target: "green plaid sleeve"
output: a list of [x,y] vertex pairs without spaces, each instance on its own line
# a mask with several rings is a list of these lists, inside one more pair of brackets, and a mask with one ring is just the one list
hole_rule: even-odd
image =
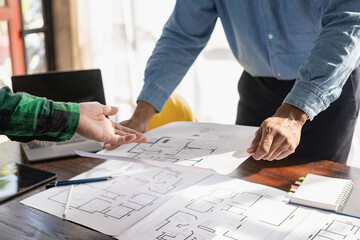
[[23,142],[27,142],[35,139],[53,141],[63,141],[68,140],[73,136],[77,129],[79,121],[80,113],[79,105],[75,103],[70,103],[56,102],[24,93],[13,94],[8,87],[0,88],[0,134],[5,134],[12,140]]

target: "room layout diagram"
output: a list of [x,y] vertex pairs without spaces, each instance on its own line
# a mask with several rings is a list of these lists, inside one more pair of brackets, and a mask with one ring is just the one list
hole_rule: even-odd
[[[217,147],[216,141],[211,142],[202,142],[200,145],[196,140],[196,136],[192,138],[179,138],[163,136],[159,138],[153,138],[149,140],[145,143],[141,143],[137,144],[133,147],[127,151],[127,156],[133,157],[137,159],[151,160],[158,161],[174,163],[179,163],[183,165],[195,166],[196,165],[216,151]],[[220,135],[216,139],[220,140]]]
[[181,193],[177,198],[172,198],[162,207],[122,234],[118,235],[117,239],[130,239],[185,240],[225,239],[234,240],[276,240],[280,239],[289,240],[360,240],[360,221],[353,218],[322,212],[285,203],[286,192],[276,190],[237,179],[229,182],[214,175],[200,182],[202,187],[194,186]]
[[[223,189],[218,189],[210,195],[204,196],[192,202],[185,206],[185,211],[179,211],[170,216],[155,230],[161,233],[155,238],[160,239],[199,239],[206,238],[215,233],[221,231],[218,226],[218,214],[209,214],[209,217],[198,222],[193,229],[185,227],[197,220],[202,218],[196,216],[214,211],[218,211],[221,215],[228,216],[234,215],[234,217],[227,217],[228,220],[224,226],[221,234],[223,239],[244,239],[245,235],[253,223],[249,223],[248,217],[253,215],[255,208],[271,207],[275,210],[277,209],[277,202],[260,195],[245,192],[239,193],[229,192],[229,200],[215,197],[218,191],[226,191]],[[271,229],[279,227],[286,219],[290,217],[297,208],[289,207],[286,211],[282,210],[279,215],[275,213],[272,217],[260,216],[258,220],[260,225],[269,225],[269,231],[253,232],[252,235],[256,239],[261,239],[272,232]]]
[[[143,164],[109,160],[93,169],[76,177],[79,179],[89,177],[96,177],[110,175],[116,175],[114,179],[107,181],[88,184],[76,185],[73,189],[66,219],[120,239],[194,240],[216,239],[279,240],[360,240],[360,220],[335,214],[331,214],[291,205],[284,202],[286,192],[270,187],[220,175],[201,172],[194,172],[177,169],[156,167]],[[21,203],[62,218],[66,201],[69,194],[69,186],[52,188],[34,195],[21,201]]]
[[[107,218],[122,219],[149,206],[150,206],[163,196],[169,193],[178,187],[183,180],[180,172],[170,169],[162,169],[147,176],[145,175],[133,177],[126,175],[117,177],[108,183],[102,184],[103,188],[98,184],[84,184],[75,186],[76,192],[87,193],[83,195],[74,195],[70,205],[72,211],[77,210],[91,215],[94,214],[102,215]],[[58,192],[48,198],[49,201],[53,201],[63,205],[65,204],[68,193],[68,188],[67,190]],[[141,190],[130,193],[129,195],[127,188],[131,188]]]
[[[297,221],[296,213],[297,207],[289,205],[285,205],[280,201],[260,194],[249,192],[238,192],[231,190],[222,188],[218,188],[207,194],[183,204],[175,210],[171,211],[168,209],[158,214],[138,228],[132,230],[127,237],[138,236],[144,237],[144,239],[174,240],[201,239],[230,239],[234,240],[247,239],[268,239],[275,231],[287,229]],[[120,236],[119,239],[126,239]],[[173,206],[180,206],[176,204]]]
[[[256,127],[233,125],[229,125],[210,123],[178,122],[174,122],[149,131],[144,134],[148,141],[144,143],[135,143],[125,144],[115,149],[109,150],[103,150],[95,154],[80,152],[76,153],[82,156],[95,157],[104,159],[114,159],[126,161],[139,162],[157,166],[168,167],[180,167],[178,165],[182,165],[185,169],[194,168],[203,168],[225,175],[230,173],[249,157],[249,155],[246,150],[250,145],[255,135]],[[228,164],[222,164],[225,159]]]
[[324,228],[319,229],[315,234],[308,235],[308,239],[317,240],[335,240],[354,239],[360,239],[360,233],[359,228],[360,226],[354,224],[350,222],[346,222],[337,220],[332,220],[331,222],[327,224]]
[[284,240],[360,240],[360,220],[355,218],[345,216],[332,213],[330,213],[319,211],[313,210],[297,227],[292,230]]
[[[124,230],[157,208],[174,193],[196,183],[210,174],[200,173],[193,177],[192,172],[170,169],[172,168],[158,168],[141,164],[132,164],[125,172],[108,181],[75,185],[72,194],[67,216],[67,219],[82,224],[111,235],[115,235]],[[41,193],[30,198],[24,203],[41,210],[50,212],[62,218],[62,213],[69,194],[69,187],[57,187]],[[106,169],[105,165],[112,166],[113,170],[115,165],[123,165],[127,163],[116,161],[107,161],[101,168]]]
[[213,154],[226,142],[233,136],[230,132],[220,130],[213,126],[199,126],[198,128],[187,131],[183,131],[178,134],[170,134],[171,130],[166,134],[162,132],[158,133],[156,131],[150,132],[147,143],[139,143],[124,149],[126,156],[144,160],[151,160],[172,163],[177,163],[189,166],[196,166]]
[[[228,198],[218,198],[216,193],[224,192],[224,189],[218,189],[212,193],[194,200],[188,204],[182,209],[175,212],[156,224],[155,228],[148,232],[149,226],[137,231],[148,234],[152,234],[153,239],[165,240],[210,239],[227,239],[231,240],[250,239],[285,239],[286,233],[290,233],[295,226],[301,223],[300,218],[290,223],[297,214],[302,216],[301,209],[291,205],[285,205],[277,200],[256,194],[247,192],[237,193],[229,191]],[[349,222],[333,219],[331,219],[325,226],[301,239],[322,240],[359,240],[360,236],[359,225]],[[311,222],[311,217],[307,220]],[[283,231],[283,235],[278,234]],[[292,237],[287,239],[297,239]]]

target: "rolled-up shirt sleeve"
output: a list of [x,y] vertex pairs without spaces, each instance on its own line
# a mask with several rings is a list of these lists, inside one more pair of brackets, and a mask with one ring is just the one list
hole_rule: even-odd
[[144,80],[144,85],[138,99],[149,103],[159,112],[173,91],[178,85],[198,55],[205,46],[208,41],[213,30],[217,19],[216,9],[212,0],[203,0],[199,1],[187,0],[179,0],[176,4],[173,12],[165,25],[161,36],[157,43],[153,52],[147,63]]
[[9,88],[5,87],[5,88],[0,89],[0,134],[6,134],[11,140],[23,142],[27,142],[33,140],[63,141],[71,139],[77,129],[80,116],[80,111],[78,103],[71,103],[55,102],[47,99],[33,96],[25,93],[19,93],[13,94]]
[[359,65],[360,53],[360,0],[333,0],[331,1],[323,1],[323,4],[319,6],[319,11],[322,11],[321,28],[321,32],[305,62],[301,65],[298,76],[293,88],[284,101],[301,109],[306,113],[311,120],[322,111],[329,107],[329,105],[339,97],[342,91],[343,86],[353,70]]

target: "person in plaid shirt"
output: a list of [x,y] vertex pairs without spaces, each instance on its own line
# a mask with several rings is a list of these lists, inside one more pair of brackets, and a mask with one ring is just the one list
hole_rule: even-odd
[[62,141],[70,140],[76,131],[85,137],[117,146],[123,144],[133,142],[146,142],[146,138],[141,133],[113,122],[106,117],[106,115],[114,115],[117,111],[117,107],[106,106],[96,102],[74,103],[57,102],[25,93],[12,93],[10,89],[6,86],[0,89],[0,134],[3,134],[13,141],[26,142],[33,140]]

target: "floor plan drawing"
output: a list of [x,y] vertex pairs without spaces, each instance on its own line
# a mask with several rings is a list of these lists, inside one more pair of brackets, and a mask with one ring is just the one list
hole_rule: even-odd
[[[228,201],[210,196],[205,196],[192,202],[185,206],[186,211],[178,211],[169,217],[157,228],[158,236],[152,236],[157,239],[165,239],[164,235],[172,239],[202,239],[200,238],[208,239],[212,238],[214,233],[222,232],[221,237],[231,239],[243,239],[248,232],[255,223],[250,217],[257,219],[256,225],[269,225],[265,228],[269,231],[253,232],[252,235],[255,239],[261,239],[261,237],[271,234],[274,229],[281,226],[288,218],[290,218],[296,209],[294,206],[289,206],[286,210],[278,211],[277,204],[275,200],[268,199],[260,195],[254,195],[250,193],[242,192],[244,193],[233,193],[235,198],[229,198]],[[251,216],[259,210],[253,208],[261,208],[265,206],[269,207],[273,207],[274,212],[279,212],[281,216],[274,215],[266,217],[262,216]],[[218,228],[218,219],[219,215],[224,216],[227,220],[221,230]],[[236,202],[236,195],[241,195],[238,199],[241,202]],[[196,228],[189,228],[193,223]],[[205,213],[206,217],[199,216]],[[247,198],[249,201],[244,202]]]
[[[94,157],[113,159],[124,157],[140,160],[149,164],[160,165],[168,167],[175,164],[200,168],[206,168],[222,174],[227,174],[231,172],[250,156],[246,151],[255,135],[256,127],[207,123],[179,122],[174,122],[145,133],[147,140],[145,143],[134,143],[126,144],[112,150],[103,150],[96,154],[89,154]],[[228,164],[222,164],[225,159]]]
[[360,239],[360,223],[359,219],[352,218],[340,215],[334,214],[327,214],[319,212],[312,212],[305,221],[296,228],[289,235],[285,240],[290,240],[294,239],[299,240],[358,240]]
[[[74,197],[71,202],[71,209],[85,212],[91,214],[103,214],[103,217],[119,219],[130,216],[133,212],[140,211],[146,207],[155,203],[160,197],[159,195],[166,195],[181,185],[183,178],[182,173],[171,169],[161,169],[147,176],[145,175],[132,178],[126,175],[117,177],[109,183],[105,183],[103,187],[99,184],[86,184],[75,186],[77,192],[87,192],[86,196],[80,195]],[[49,197],[49,201],[53,201],[65,205],[66,200],[69,190],[65,189]],[[132,186],[138,189],[144,188],[147,184],[148,186],[147,190],[143,192],[137,192],[130,195],[124,194],[126,192],[125,188]],[[87,196],[92,196],[91,198]]]
[[234,240],[241,239],[282,239],[285,235],[280,235],[288,232],[300,222],[307,213],[306,211],[298,211],[298,207],[291,205],[285,205],[280,199],[275,196],[277,193],[272,196],[264,192],[248,191],[246,185],[242,186],[242,181],[229,184],[227,182],[221,183],[217,187],[212,184],[204,184],[208,190],[193,198],[187,197],[199,191],[195,189],[194,193],[190,190],[182,196],[176,199],[172,199],[163,207],[164,211],[158,210],[150,215],[148,221],[140,222],[138,226],[131,229],[122,235],[118,236],[119,239],[130,239],[135,236],[145,239],[159,239],[164,240],[172,239],[176,240],[195,239],[230,239]]
[[[113,179],[107,181],[76,185],[74,186],[71,199],[68,210],[67,219],[93,228],[111,235],[113,235],[125,229],[157,208],[174,193],[207,177],[209,173],[199,173],[195,176],[190,172],[167,168],[159,168],[138,164],[134,164],[123,173]],[[61,217],[69,192],[70,187],[55,187],[31,198],[26,200],[25,203],[36,208],[49,211],[55,215]],[[121,169],[123,165],[128,163],[116,161],[108,161],[97,167],[100,169],[106,169],[109,165],[116,173],[116,169]],[[102,176],[106,176],[105,172]]]
[[[293,240],[359,240],[359,222],[351,218],[317,211],[288,204],[281,197],[278,192],[259,188],[255,185],[237,179],[232,181],[226,182],[213,175],[201,182],[202,188],[195,186],[184,191],[176,198],[172,198],[160,209],[154,212],[130,229],[116,237],[120,239],[131,239],[135,236],[139,239],[176,240],[201,239],[256,240],[276,240],[280,239]],[[216,177],[218,184],[213,184]]]
[[[287,203],[288,199],[288,193],[275,188],[217,174],[210,174],[206,172],[195,172],[169,168],[161,168],[148,165],[109,160],[93,169],[77,176],[76,179],[114,175],[117,177],[108,181],[77,185],[73,189],[66,219],[120,239],[195,240],[215,239],[244,240],[360,240],[360,219],[345,216],[316,210]],[[24,199],[21,203],[62,218],[69,191],[69,186],[52,188]]]
[[182,139],[163,136],[163,137],[151,139],[145,143],[138,143],[132,148],[127,151],[129,157],[133,157],[137,159],[144,159],[149,160],[169,162],[173,163],[180,162],[180,164],[194,166],[212,154],[217,148],[214,146],[205,146],[207,145],[199,146],[196,144],[195,139],[187,138]]
[[328,239],[329,240],[341,240],[346,239],[346,237],[350,234],[356,236],[357,239],[360,239],[360,237],[359,226],[357,226],[351,223],[343,222],[335,220],[332,220],[324,229],[320,229],[314,236],[309,236],[311,239],[316,240]]
[[[215,233],[222,232],[222,237],[229,239],[244,239],[244,233],[248,234],[247,229],[248,231],[255,222],[249,219],[249,215],[254,214],[257,210],[252,210],[250,214],[246,214],[249,208],[261,208],[266,205],[273,208],[274,212],[278,210],[276,201],[269,199],[260,195],[245,192],[241,193],[231,193],[230,199],[216,198],[216,191],[224,191],[224,189],[218,189],[210,195],[204,196],[193,201],[184,207],[184,210],[179,210],[172,214],[159,224],[154,232],[153,239],[213,239]],[[296,209],[294,206],[289,206],[285,212],[282,208],[281,217],[274,215],[271,217],[257,219],[257,225],[268,225],[268,232],[264,231],[251,233],[255,239],[263,239],[259,237],[271,234],[273,228],[280,227],[283,222],[290,218]],[[220,230],[218,226],[218,218],[220,214],[226,224]],[[200,216],[206,213],[206,217]],[[218,214],[214,214],[217,210]]]
[[[118,182],[114,182],[112,187],[107,188],[100,190],[98,188],[94,188],[89,185],[83,185],[75,186],[77,192],[84,192],[92,194],[92,198],[78,196],[73,198],[71,202],[70,208],[73,210],[81,211],[85,213],[92,214],[102,214],[106,218],[110,218],[119,219],[124,218],[129,216],[136,211],[140,211],[146,207],[151,205],[159,199],[158,196],[147,193],[139,193],[129,196],[119,193],[123,189],[115,190]],[[54,201],[60,204],[65,205],[67,194],[68,196],[68,191],[63,191],[61,192],[49,197],[49,201]]]

